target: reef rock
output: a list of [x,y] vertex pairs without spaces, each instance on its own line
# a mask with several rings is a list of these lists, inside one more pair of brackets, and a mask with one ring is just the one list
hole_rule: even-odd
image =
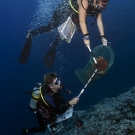
[[[134,87],[129,90],[129,91],[119,95],[118,97],[106,98],[90,108],[91,109],[84,111],[75,111],[73,115],[69,120],[63,121],[63,123],[60,123],[64,126],[63,127],[58,133],[57,131],[57,135],[135,135],[135,87]],[[36,135],[50,135],[49,131],[44,132],[46,133],[39,133]]]

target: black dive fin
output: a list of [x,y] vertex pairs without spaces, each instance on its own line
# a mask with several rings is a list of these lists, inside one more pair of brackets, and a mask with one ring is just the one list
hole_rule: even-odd
[[52,41],[51,46],[45,57],[44,62],[44,63],[50,70],[52,68],[55,60],[56,55],[56,51],[59,41],[61,40],[59,35],[57,35],[57,36],[53,42]]
[[29,35],[26,37],[26,41],[23,49],[21,53],[19,58],[19,62],[23,64],[27,63],[29,57],[32,44],[32,39],[31,34],[29,32],[28,34],[30,34],[30,35]]

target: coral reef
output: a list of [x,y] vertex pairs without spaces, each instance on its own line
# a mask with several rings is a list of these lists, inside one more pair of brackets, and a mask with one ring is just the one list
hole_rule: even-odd
[[[75,111],[75,113],[72,118],[68,120],[63,122],[63,129],[58,132],[57,135],[135,135],[135,87],[134,87],[129,90],[129,91],[119,95],[118,97],[107,98],[101,101],[97,104],[93,106],[88,110],[84,111]],[[80,120],[83,124],[83,125],[79,127],[77,125],[77,121]],[[42,135],[49,135],[48,130],[47,132]]]

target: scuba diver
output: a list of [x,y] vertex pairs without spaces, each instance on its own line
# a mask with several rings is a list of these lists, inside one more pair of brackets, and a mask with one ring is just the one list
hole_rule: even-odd
[[[63,1],[62,1],[58,6],[54,12],[49,22],[46,26],[42,26],[34,30],[29,30],[27,35],[26,37],[26,41],[23,49],[19,58],[19,62],[23,64],[27,63],[29,56],[32,43],[32,38],[37,35],[39,34],[51,32],[61,24],[65,22],[70,15],[72,20],[75,23],[79,31],[81,30],[84,36],[83,41],[84,39],[85,46],[90,45],[89,35],[86,24],[85,19],[86,19],[86,15],[90,15],[92,17],[96,16],[95,17],[93,23],[92,21],[92,26],[94,25],[96,20],[97,20],[98,30],[99,28],[100,36],[98,36],[102,39],[103,45],[107,45],[107,41],[104,32],[102,20],[102,10],[105,9],[106,6],[109,0],[69,0]],[[60,35],[58,34],[52,43],[49,51],[45,57],[44,62],[44,63],[47,67],[51,69],[53,66],[55,58],[56,52],[56,51],[58,44],[61,40]],[[79,12],[79,16],[78,14]]]
[[[55,132],[57,129],[57,124],[56,126],[55,120],[56,122],[56,115],[58,114],[60,115],[67,111],[72,105],[77,104],[77,103],[79,100],[80,99],[76,97],[71,100],[68,102],[67,102],[62,98],[61,94],[61,90],[66,88],[62,85],[60,80],[57,78],[57,74],[55,73],[48,73],[44,75],[44,83],[38,88],[36,87],[33,89],[32,96],[30,103],[30,109],[35,112],[38,120],[39,126],[40,127],[27,128],[23,128],[22,131],[22,135],[26,135],[28,133],[34,133],[44,131],[46,130],[47,122],[51,123],[55,123],[52,126],[52,132]],[[26,92],[27,94],[31,92]],[[69,92],[67,89],[66,92]]]

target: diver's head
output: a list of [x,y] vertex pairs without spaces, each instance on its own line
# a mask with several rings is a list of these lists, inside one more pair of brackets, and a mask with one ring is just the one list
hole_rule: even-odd
[[45,75],[44,76],[44,82],[47,88],[48,87],[53,93],[57,93],[61,87],[61,81],[57,78],[57,74],[55,73],[49,73]]
[[107,3],[108,5],[109,0],[96,0],[96,9],[101,10],[102,10],[106,9]]

